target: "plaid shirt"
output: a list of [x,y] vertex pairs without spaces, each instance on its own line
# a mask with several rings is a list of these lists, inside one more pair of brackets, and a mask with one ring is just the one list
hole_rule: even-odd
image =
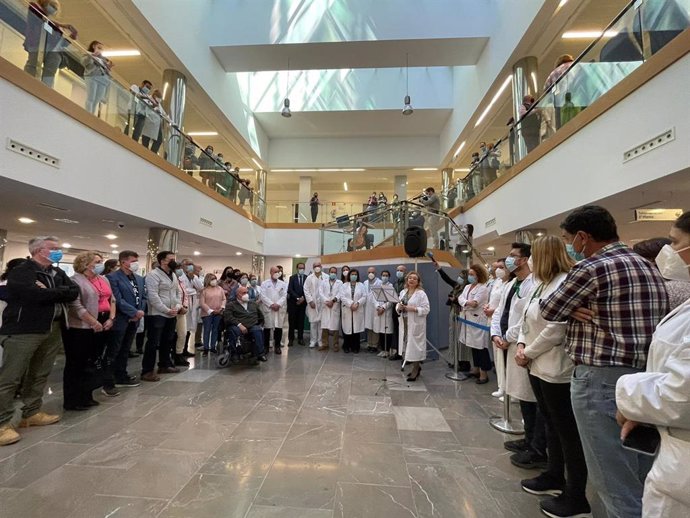
[[[616,242],[605,246],[594,255],[574,266],[561,286],[550,296],[540,303],[542,315],[548,321],[568,321],[565,344],[567,353],[575,363],[593,366],[621,366],[645,369],[647,354],[655,327],[670,309],[663,279],[653,266],[622,243]],[[583,323],[569,317],[580,306],[592,310],[595,314],[591,322]]]

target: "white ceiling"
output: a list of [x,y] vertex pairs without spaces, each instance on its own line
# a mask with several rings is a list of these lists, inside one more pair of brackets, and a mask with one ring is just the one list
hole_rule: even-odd
[[426,110],[416,110],[412,116],[403,117],[400,110],[336,111],[322,112],[324,111],[294,112],[291,118],[282,117],[279,112],[256,112],[255,117],[270,138],[309,138],[342,137],[376,137],[425,136],[439,136],[453,111],[449,109],[430,109]]
[[292,44],[218,46],[210,47],[227,72],[246,72],[287,70],[289,60],[291,70],[353,69],[358,68],[385,68],[405,66],[406,53],[409,54],[409,66],[452,66],[475,65],[489,38],[480,37],[465,38],[411,39],[402,40],[358,41]]

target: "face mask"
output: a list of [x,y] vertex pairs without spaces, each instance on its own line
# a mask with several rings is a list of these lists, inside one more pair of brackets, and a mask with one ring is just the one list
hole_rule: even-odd
[[105,268],[105,266],[103,263],[99,263],[94,266],[93,270],[96,275],[100,275],[104,272]]
[[249,295],[245,293],[241,297],[241,301],[244,302],[248,302],[249,300]]
[[460,284],[464,284],[465,282],[464,278],[462,276],[458,276],[456,280],[457,283]]
[[46,12],[48,16],[52,16],[56,14],[58,11],[58,9],[52,5],[51,5],[46,8]]
[[533,260],[531,255],[528,259],[527,263],[530,270],[531,271],[535,270],[534,269],[533,264]]
[[387,284],[389,281],[389,276],[385,275],[387,276],[382,276],[381,279],[383,284]]
[[147,87],[146,86],[142,87],[140,91],[144,94],[148,94],[150,91],[151,90]]
[[242,278],[241,280],[240,278],[240,283],[242,286],[246,286],[248,283],[248,279],[246,278]]
[[305,271],[304,269],[298,269],[298,273],[299,275],[303,275]]
[[129,268],[131,271],[135,273],[139,271],[140,267],[140,266],[139,262],[135,261],[131,263],[130,262]]
[[171,260],[168,264],[168,268],[172,271],[174,271],[178,269],[178,265],[175,260]]
[[370,280],[374,280],[375,278],[375,274],[373,273],[368,273],[368,279]]
[[194,271],[194,265],[188,265],[186,268],[187,273],[193,273]]
[[357,274],[353,274],[350,276],[350,280],[352,281],[356,281],[358,280],[358,276]]
[[209,284],[212,287],[216,287],[218,285],[218,281],[215,279],[214,279],[210,281]]
[[314,273],[318,274],[321,273],[322,269],[322,267],[318,266],[317,266],[313,268],[314,272]]
[[63,254],[62,250],[51,250],[48,256],[48,258],[51,262],[52,263],[58,263],[62,260],[63,256]]
[[250,283],[252,287],[253,286],[256,286],[258,282],[257,279],[251,279]]
[[512,272],[516,270],[518,266],[517,266],[515,257],[511,256],[507,257],[505,262],[507,270],[510,272]]
[[496,268],[495,275],[497,279],[499,279],[503,280],[506,276],[506,271],[502,268],[498,268],[497,270]]
[[342,274],[346,279],[349,273],[349,270],[343,270]]
[[175,270],[175,274],[177,277],[181,277],[184,273],[185,272],[181,269],[177,269]]
[[335,273],[329,273],[329,279],[332,280],[336,280],[337,278],[337,274]]
[[477,277],[473,275],[469,275],[468,278],[468,283],[471,284],[475,284],[477,281]]
[[678,251],[674,250],[671,246],[667,244],[660,251],[656,258],[656,263],[662,276],[666,279],[682,281],[690,281],[690,265],[686,264],[684,260],[680,257],[679,253],[690,248],[686,247]]
[[574,245],[570,243],[567,244],[566,245],[566,250],[568,254],[571,258],[577,262],[579,262],[585,259],[584,253],[580,252],[576,252],[574,248]]
[[396,271],[396,275],[397,279],[402,279],[404,276],[404,272],[400,271]]
[[281,276],[280,272],[277,272],[273,274],[272,277],[274,280],[278,280],[280,277]]

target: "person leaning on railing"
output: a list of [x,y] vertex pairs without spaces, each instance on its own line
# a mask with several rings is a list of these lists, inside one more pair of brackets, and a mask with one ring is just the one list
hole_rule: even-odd
[[112,61],[101,54],[105,46],[101,42],[94,40],[89,44],[88,51],[82,58],[82,63],[84,66],[84,76],[87,92],[87,97],[85,103],[85,109],[91,113],[95,112],[97,106],[105,101],[109,90],[111,70],[114,65]]

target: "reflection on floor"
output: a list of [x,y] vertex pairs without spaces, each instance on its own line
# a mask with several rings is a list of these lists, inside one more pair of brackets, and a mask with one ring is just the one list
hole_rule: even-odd
[[[297,345],[256,368],[240,366],[216,371],[211,358],[197,358],[193,369],[138,388],[124,389],[118,398],[97,397],[102,404],[89,412],[67,412],[59,425],[23,430],[20,443],[0,449],[0,517],[98,518],[247,517],[315,518],[338,517],[539,517],[538,499],[521,491],[518,480],[537,474],[513,467],[501,443],[509,438],[490,428],[487,417],[500,411],[500,403],[490,396],[495,383],[479,386],[470,381],[458,383],[445,379],[445,362],[426,362],[418,382],[407,384],[395,364],[368,354],[321,353]],[[56,366],[45,408],[49,411],[61,411],[61,362]],[[397,382],[381,386],[379,379],[385,375]]]

